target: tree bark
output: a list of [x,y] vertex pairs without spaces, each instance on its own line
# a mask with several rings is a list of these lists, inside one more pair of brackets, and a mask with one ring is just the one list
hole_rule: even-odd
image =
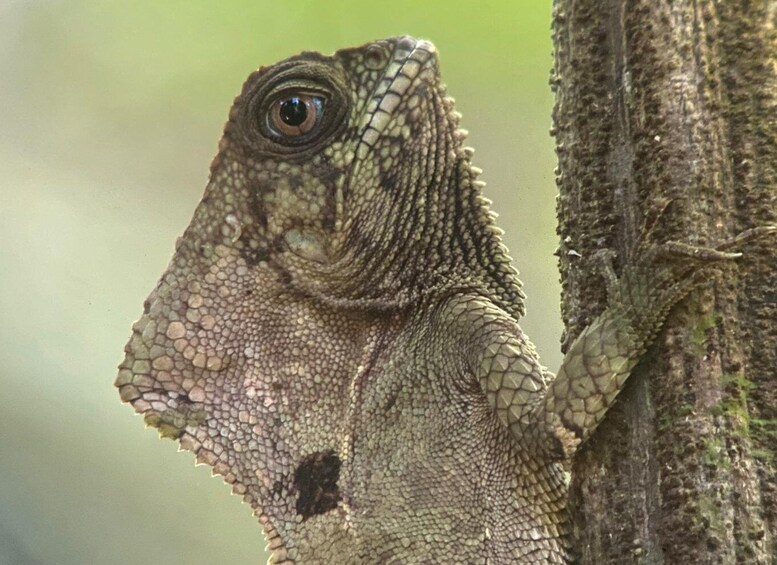
[[[604,285],[591,258],[597,249],[612,248],[622,264],[634,248],[646,217],[664,201],[671,202],[649,237],[657,241],[678,240],[696,244],[715,244],[749,227],[777,223],[777,1],[647,0],[554,0],[555,67],[552,82],[556,95],[554,126],[558,156],[560,263],[563,286],[563,315],[569,343],[605,305]],[[580,563],[777,564],[777,243],[773,237],[746,248],[743,260],[674,310],[663,333],[636,370],[593,438],[581,450],[574,461],[570,502]]]

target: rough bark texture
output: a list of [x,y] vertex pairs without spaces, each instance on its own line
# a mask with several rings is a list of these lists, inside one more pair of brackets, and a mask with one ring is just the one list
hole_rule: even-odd
[[[558,157],[560,261],[563,281],[563,314],[569,338],[575,336],[604,306],[604,288],[591,257],[596,249],[611,248],[621,261],[631,253],[647,217],[667,199],[671,202],[649,237],[658,240],[679,240],[697,244],[720,241],[744,229],[777,221],[777,1],[716,2],[709,0],[556,0],[554,10],[555,68],[552,81],[557,97],[554,115]],[[571,500],[580,563],[777,563],[777,270],[774,238],[745,250],[748,257],[675,310],[666,329],[596,433],[574,461]]]

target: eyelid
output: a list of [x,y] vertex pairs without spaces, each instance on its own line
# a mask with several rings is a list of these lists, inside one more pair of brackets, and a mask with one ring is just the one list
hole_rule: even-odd
[[[276,71],[258,75],[253,83],[247,83],[241,96],[246,101],[238,107],[239,112],[230,121],[230,129],[237,130],[253,152],[284,156],[290,159],[304,158],[325,143],[337,136],[347,127],[352,102],[347,80],[339,70],[327,62],[315,61],[291,61],[280,66]],[[310,133],[293,137],[287,137],[280,134],[268,118],[272,104],[282,97],[292,94],[306,94],[322,99],[323,112],[319,112],[319,120]]]

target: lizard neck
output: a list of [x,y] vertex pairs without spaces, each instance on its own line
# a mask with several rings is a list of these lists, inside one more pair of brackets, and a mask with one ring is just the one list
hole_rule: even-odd
[[[455,291],[486,290],[490,299],[516,319],[524,313],[524,297],[518,277],[501,237],[502,232],[494,223],[495,216],[490,210],[490,201],[482,196],[483,183],[477,180],[478,169],[471,166],[467,151],[460,148],[449,152],[450,164],[438,166],[433,175],[418,179],[412,187],[398,189],[412,194],[391,195],[387,192],[376,197],[381,212],[378,216],[371,210],[345,211],[344,236],[339,255],[331,264],[317,266],[315,276],[300,277],[300,287],[330,305],[384,309],[417,303],[427,297]],[[388,234],[378,239],[374,234]]]

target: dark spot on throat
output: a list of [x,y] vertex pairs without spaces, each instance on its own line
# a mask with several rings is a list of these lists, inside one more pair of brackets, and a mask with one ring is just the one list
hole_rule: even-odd
[[395,191],[397,187],[397,183],[395,177],[389,173],[385,173],[381,178],[379,184],[382,189],[389,191]]
[[388,413],[395,405],[399,394],[398,392],[394,392],[396,393],[391,394],[386,403],[384,408],[384,412]]
[[312,516],[324,513],[335,508],[341,497],[337,484],[340,472],[341,462],[332,449],[327,451],[313,453],[304,457],[296,469],[294,476],[294,485],[298,493],[296,504],[296,511],[305,520]]

